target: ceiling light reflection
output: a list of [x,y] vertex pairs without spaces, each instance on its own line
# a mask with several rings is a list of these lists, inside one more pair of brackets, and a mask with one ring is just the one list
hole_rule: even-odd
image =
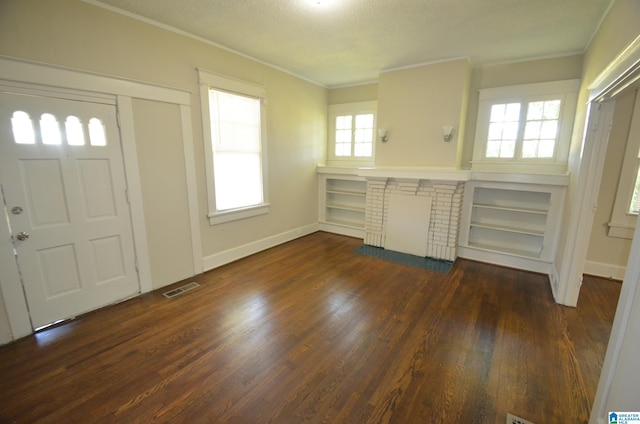
[[307,3],[313,7],[325,9],[330,8],[336,5],[337,4],[337,0],[306,0]]

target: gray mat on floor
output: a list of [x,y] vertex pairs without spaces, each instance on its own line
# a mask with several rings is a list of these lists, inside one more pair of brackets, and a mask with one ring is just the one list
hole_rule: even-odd
[[421,257],[409,254],[402,253],[368,245],[363,245],[354,250],[355,253],[382,259],[393,262],[416,267],[441,273],[448,273],[454,262],[425,257]]

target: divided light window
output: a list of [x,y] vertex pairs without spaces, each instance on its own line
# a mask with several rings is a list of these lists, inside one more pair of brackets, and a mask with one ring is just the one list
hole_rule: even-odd
[[523,159],[532,159],[553,158],[558,137],[561,100],[556,98],[551,100],[522,103],[503,103],[495,104],[491,107],[490,120],[485,157],[490,158],[515,158],[518,151]]
[[[34,145],[40,143],[44,145],[59,146],[65,144],[69,146],[83,146],[87,145],[100,147],[107,145],[107,141],[103,122],[98,118],[94,117],[89,119],[87,123],[83,122],[80,118],[72,115],[67,116],[64,122],[59,122],[57,117],[50,113],[43,113],[39,120],[35,120],[27,113],[23,111],[14,111],[11,120],[12,133],[16,144],[29,144]],[[37,126],[40,131],[35,131]],[[84,136],[87,132],[88,137]]]
[[372,112],[367,114],[345,115],[337,116],[335,124],[336,125],[335,140],[335,156],[340,157],[371,157],[373,153],[374,127],[374,116]]
[[576,108],[579,80],[567,80],[551,82],[481,89],[479,98],[477,123],[472,168],[478,170],[528,172],[532,171],[561,173],[566,171],[572,127]]
[[362,102],[356,103],[329,105],[329,141],[328,150],[330,160],[359,163],[368,163],[373,161],[375,136],[377,102]]
[[264,88],[252,84],[205,72],[200,70],[201,98],[205,138],[211,141],[205,146],[209,215],[210,224],[216,224],[267,213],[269,209],[265,187],[265,93]]

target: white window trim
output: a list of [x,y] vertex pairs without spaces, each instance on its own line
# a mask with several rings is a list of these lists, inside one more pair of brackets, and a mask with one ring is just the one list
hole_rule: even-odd
[[629,213],[628,211],[635,186],[639,161],[638,156],[640,149],[640,91],[636,90],[632,117],[626,144],[624,157],[613,207],[611,219],[608,225],[608,235],[612,237],[632,239],[638,218],[638,215]]
[[[327,156],[329,165],[341,165],[366,166],[374,164],[376,140],[377,140],[377,101],[360,102],[328,105],[328,131]],[[374,128],[372,152],[372,157],[338,156],[335,155],[335,138],[336,130],[335,125],[337,116],[346,115],[358,115],[361,114],[374,114]]]
[[[270,209],[268,193],[267,169],[266,110],[267,102],[266,89],[262,86],[221,75],[201,69],[198,70],[203,131],[203,137],[205,141],[205,173],[207,182],[208,214],[209,224],[214,225],[248,218],[269,213]],[[257,205],[229,210],[218,211],[216,207],[215,196],[213,148],[210,122],[209,89],[216,89],[229,92],[261,99],[261,120],[262,168],[263,202]]]
[[[477,121],[472,164],[472,170],[489,171],[545,172],[552,173],[564,173],[566,170],[580,84],[580,80],[568,80],[480,89]],[[515,102],[524,103],[540,100],[548,100],[552,98],[561,98],[562,102],[560,116],[558,140],[555,147],[553,158],[485,158],[491,106],[498,103],[511,103]]]

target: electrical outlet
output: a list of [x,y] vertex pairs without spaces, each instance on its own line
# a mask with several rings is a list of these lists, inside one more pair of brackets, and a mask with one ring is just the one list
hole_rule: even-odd
[[525,419],[521,418],[509,413],[507,413],[507,417],[506,422],[508,424],[534,424],[534,423]]

